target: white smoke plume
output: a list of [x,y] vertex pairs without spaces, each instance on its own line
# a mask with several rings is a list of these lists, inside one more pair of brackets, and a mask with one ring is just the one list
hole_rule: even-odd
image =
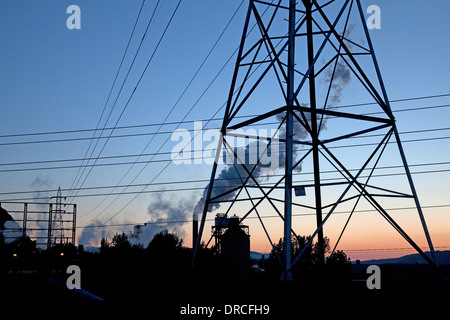
[[[332,79],[331,89],[328,103],[326,108],[331,108],[335,106],[340,102],[342,97],[342,93],[346,86],[350,83],[351,79],[351,73],[350,69],[346,65],[346,64],[339,61],[336,65],[336,68],[330,67],[325,71],[325,82],[329,84]],[[334,69],[334,74],[332,73]]]
[[[237,165],[229,164],[225,166],[216,178],[212,192],[211,198],[231,190],[241,183],[241,180],[244,181],[249,177],[247,172],[238,161],[231,156]],[[256,165],[254,169],[255,163],[250,162],[250,153],[256,149],[247,145],[243,153],[236,149],[235,152],[240,155],[240,160],[244,162],[245,160],[245,167],[250,173],[253,169],[252,176],[259,181],[262,176],[262,171],[264,170],[265,166],[261,164]],[[202,196],[194,208],[194,215],[202,214],[209,186],[208,184],[203,192]],[[223,195],[220,199],[225,201],[233,199],[236,195],[236,191]],[[220,203],[214,203],[209,206],[209,211],[212,211],[220,207]],[[250,178],[247,182],[248,185],[253,185],[256,183]]]
[[[130,225],[136,222],[116,222],[119,226],[115,227],[102,227],[103,222],[99,220],[94,221],[83,230],[78,240],[79,244],[98,246],[102,238],[112,239],[115,234],[125,232],[129,240],[133,244],[142,244],[145,248],[156,234],[167,228],[171,233],[175,233],[181,238],[185,237],[185,232],[183,228],[188,219],[188,214],[192,212],[193,208],[193,202],[182,199],[174,198],[169,198],[162,193],[158,193],[154,197],[149,205],[144,219],[145,223],[132,227],[128,226],[124,227],[120,225]],[[112,225],[116,224],[113,221]]]
[[147,210],[148,218],[148,222],[143,225],[136,226],[131,234],[130,239],[131,243],[139,243],[147,246],[156,234],[167,228],[171,233],[175,233],[180,238],[184,238],[185,232],[183,228],[188,218],[188,214],[192,212],[193,208],[192,202],[183,199],[175,198],[166,198],[162,193],[158,193],[151,202]]
[[29,229],[27,232],[29,236],[38,237],[46,237],[48,234],[48,220],[49,204],[42,204],[50,201],[52,196],[56,196],[56,194],[52,194],[44,190],[51,190],[53,185],[52,180],[48,177],[38,177],[30,184],[30,189],[38,190],[33,195],[33,200],[36,202],[41,203],[33,205],[33,211],[37,211],[32,217],[28,215],[28,220],[32,219],[36,221],[27,223],[27,229]]
[[[335,66],[332,64],[325,70],[323,82],[327,89],[331,81],[331,89],[326,108],[328,109],[335,107],[337,103],[341,102],[342,95],[345,88],[351,81],[351,72],[345,63],[338,61]],[[236,167],[232,165],[227,165],[215,178],[214,186],[211,197],[218,195],[230,190],[241,182],[240,177],[245,181],[248,175],[239,163]],[[262,170],[263,166],[258,165],[251,175],[259,182],[266,178],[264,172],[274,174],[285,167],[285,145],[281,142],[276,141],[279,143],[278,153],[279,151],[279,160],[277,169],[269,171]],[[307,139],[309,135],[308,131],[295,119],[293,130],[295,140],[300,141]],[[209,183],[204,190],[201,198],[194,208],[194,215],[198,215],[202,213],[205,204]],[[327,120],[326,116],[321,119],[318,117],[317,121],[320,122],[320,130],[325,130]],[[223,200],[229,200],[235,197],[237,191],[229,193],[219,199]],[[220,208],[220,203],[212,203],[207,210],[210,212]],[[279,139],[282,140],[286,138],[285,126],[282,126],[279,133]],[[350,25],[345,32],[345,37],[349,37],[355,25]],[[310,113],[305,113],[306,120],[311,127],[311,120]],[[286,114],[278,114],[276,117],[277,121],[281,122]],[[298,156],[298,146],[294,148],[294,164]],[[299,173],[302,169],[301,163],[293,169]],[[246,167],[251,171],[252,166],[248,165],[246,156]],[[251,178],[248,182],[250,185],[255,184]],[[347,41],[347,46],[350,48],[352,44]],[[246,146],[246,153],[248,153],[249,145]],[[299,113],[295,111],[301,120],[302,118]],[[268,152],[270,153],[271,149],[269,145]]]
[[[101,238],[111,238],[114,234],[112,229],[108,228],[108,229],[96,227],[102,225],[102,221],[98,220],[94,220],[88,225],[83,229],[80,235],[77,240],[79,244],[86,246],[99,246]],[[108,234],[105,233],[108,232]]]

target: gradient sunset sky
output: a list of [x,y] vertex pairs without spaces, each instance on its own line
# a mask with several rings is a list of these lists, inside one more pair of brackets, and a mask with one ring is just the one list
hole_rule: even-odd
[[[148,242],[155,233],[165,228],[178,233],[184,240],[184,245],[191,246],[191,213],[208,182],[212,166],[207,164],[170,165],[170,152],[176,143],[168,139],[175,129],[193,130],[195,121],[223,117],[223,111],[216,113],[227,100],[235,59],[233,55],[240,41],[247,5],[245,0],[182,0],[161,42],[161,37],[179,1],[172,0],[149,1],[131,0],[20,0],[0,0],[0,37],[2,44],[0,55],[0,201],[48,201],[60,186],[69,202],[78,204],[77,231],[78,244],[99,245],[101,237],[111,237],[116,232],[137,233],[132,225],[154,222],[142,228],[141,241]],[[392,106],[428,226],[436,250],[450,250],[450,143],[450,44],[448,40],[450,1],[434,0],[430,2],[399,0],[394,1],[362,0],[363,8],[377,4],[381,10],[381,29],[369,31]],[[414,251],[402,237],[376,212],[362,210],[354,215],[339,246],[352,260],[400,256]],[[405,208],[412,205],[391,201],[392,215],[425,251],[426,243],[417,211]],[[267,253],[271,247],[257,219],[253,216],[245,222],[250,226],[251,250]],[[333,246],[348,215],[343,208],[326,223],[325,233]],[[293,222],[298,234],[312,234],[315,218],[294,210]],[[81,8],[81,30],[68,30],[66,7],[74,4]],[[370,102],[351,85],[342,94],[341,106]],[[266,217],[266,225],[273,241],[278,242],[284,226],[278,218]],[[109,99],[111,89],[139,12],[140,18]],[[128,77],[124,80],[153,12],[154,17]],[[348,147],[341,155],[354,159],[359,154]],[[92,140],[94,129],[105,127],[110,129],[94,133],[103,139]],[[207,222],[204,237],[206,241],[210,235],[211,221]],[[220,120],[208,123],[208,128],[218,128]],[[399,173],[399,169],[390,169],[383,173]],[[248,113],[258,113],[255,106]],[[83,158],[94,158],[87,163]]]

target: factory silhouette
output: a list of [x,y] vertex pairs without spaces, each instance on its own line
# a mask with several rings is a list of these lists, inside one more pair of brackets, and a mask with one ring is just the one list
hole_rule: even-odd
[[[139,289],[144,285],[160,289],[159,296],[169,296],[173,287],[182,292],[182,288],[196,283],[198,291],[209,283],[211,279],[219,280],[236,287],[258,284],[279,282],[281,270],[274,254],[268,254],[261,257],[251,258],[250,245],[250,231],[248,226],[239,223],[239,217],[235,216],[228,218],[222,215],[217,216],[211,230],[214,238],[214,245],[208,249],[203,242],[198,257],[198,264],[192,269],[193,249],[183,246],[183,239],[165,229],[160,232],[145,246],[141,244],[132,244],[125,233],[117,233],[112,239],[102,238],[98,253],[85,251],[83,245],[76,246],[72,243],[53,243],[49,248],[36,246],[36,240],[32,240],[27,235],[17,234],[15,241],[5,241],[4,234],[8,232],[8,226],[19,226],[3,207],[0,212],[0,228],[2,232],[0,238],[2,294],[5,299],[20,297],[31,300],[54,299],[82,300],[97,297],[108,300],[125,299],[140,299],[145,297]],[[68,276],[67,267],[72,264],[79,266],[81,271],[81,287],[91,294],[81,295],[67,289],[64,284]],[[236,292],[223,289],[221,294],[233,296]],[[314,258],[310,258],[305,264],[312,268]],[[189,292],[185,292],[184,299],[190,299]],[[343,259],[342,264],[349,266],[348,260]],[[282,246],[274,245],[281,251]],[[305,237],[302,243],[306,244]],[[311,256],[314,251],[311,247]],[[182,301],[183,295],[178,298]],[[205,297],[203,293],[199,295]]]
[[[8,226],[14,225],[12,217],[3,207],[0,213],[0,228],[2,232],[0,239],[1,269],[1,296],[4,301],[20,299],[24,301],[64,300],[89,301],[103,299],[107,301],[158,301],[176,306],[188,303],[216,304],[221,301],[229,303],[246,303],[250,301],[264,301],[280,312],[293,309],[283,309],[283,292],[288,292],[288,301],[293,303],[297,298],[314,303],[316,294],[324,292],[345,300],[362,301],[369,298],[385,302],[423,297],[423,292],[428,292],[428,299],[434,298],[440,290],[447,287],[448,283],[439,279],[428,265],[382,265],[382,290],[369,290],[365,285],[367,265],[352,263],[344,252],[328,256],[326,265],[319,262],[317,246],[310,245],[300,262],[292,271],[295,281],[291,283],[280,282],[281,268],[275,252],[254,258],[250,250],[251,233],[248,226],[239,223],[239,217],[218,215],[211,229],[215,244],[208,249],[203,242],[198,254],[198,262],[192,270],[193,249],[183,246],[183,239],[167,230],[159,231],[147,245],[132,244],[126,233],[118,233],[110,239],[102,238],[98,253],[85,251],[83,246],[76,246],[69,242],[64,244],[55,243],[49,248],[38,249],[35,241],[21,234],[15,241],[6,242],[3,235]],[[81,290],[68,290],[66,284],[69,275],[66,268],[71,265],[77,265],[81,271]],[[309,236],[299,236],[293,241],[293,257],[308,243]],[[280,257],[283,249],[283,243],[281,238],[274,246]]]

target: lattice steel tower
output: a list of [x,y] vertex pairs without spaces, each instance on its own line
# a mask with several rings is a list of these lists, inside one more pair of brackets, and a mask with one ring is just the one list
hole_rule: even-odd
[[67,198],[63,197],[59,186],[58,191],[56,196],[52,197],[52,199],[55,199],[55,206],[50,205],[51,211],[51,224],[50,239],[49,243],[55,244],[59,243],[60,244],[67,243],[68,237],[65,236],[65,232],[66,228],[65,227],[63,215],[65,212],[64,206],[62,202]]
[[[374,51],[360,0],[330,1],[306,0],[283,0],[265,1],[249,0],[249,4],[221,130],[222,138],[218,145],[209,184],[203,195],[204,207],[194,253],[194,264],[208,214],[221,210],[226,215],[239,214],[242,221],[250,215],[256,215],[270,243],[273,244],[270,230],[264,223],[264,216],[278,215],[283,222],[284,256],[278,258],[284,270],[282,279],[290,280],[292,266],[298,262],[305,249],[292,259],[291,238],[297,228],[302,226],[301,222],[293,223],[293,216],[313,214],[315,219],[310,241],[317,239],[320,261],[324,263],[324,225],[338,212],[337,208],[343,208],[348,215],[335,246],[336,247],[351,218],[363,211],[375,211],[405,239],[428,262],[436,268],[433,246],[406,159],[393,114]],[[392,208],[394,199],[396,204],[410,202],[417,214],[417,222],[431,253],[430,259],[393,217],[388,208]],[[232,141],[243,138],[249,142],[241,155]],[[271,129],[271,135],[251,134],[255,128]],[[401,172],[378,174],[387,168],[397,168]],[[223,154],[234,161],[222,163]],[[249,160],[256,149],[257,155],[256,161]],[[223,178],[233,170],[236,174],[227,176],[226,185]],[[271,165],[278,161],[278,167]],[[256,144],[259,148],[249,148]]]

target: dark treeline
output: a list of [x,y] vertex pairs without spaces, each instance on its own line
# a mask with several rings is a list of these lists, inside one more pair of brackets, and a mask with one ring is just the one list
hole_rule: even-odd
[[[54,245],[48,250],[41,250],[26,236],[11,244],[1,243],[2,280],[13,282],[17,293],[36,281],[55,278],[64,283],[68,276],[66,270],[69,265],[78,265],[81,271],[81,287],[107,300],[138,299],[148,296],[162,299],[164,297],[181,301],[192,298],[194,292],[197,297],[209,298],[207,293],[212,281],[227,284],[227,289],[221,292],[229,292],[230,296],[236,296],[236,292],[242,295],[242,290],[233,290],[252,283],[279,283],[281,269],[277,256],[283,257],[281,238],[268,258],[257,261],[251,261],[249,265],[256,266],[244,274],[231,273],[226,261],[216,254],[214,248],[205,248],[203,243],[200,247],[194,268],[192,268],[193,249],[182,246],[183,240],[176,234],[164,230],[159,233],[145,246],[141,244],[132,244],[125,233],[118,233],[111,239],[103,238],[100,243],[100,253],[85,252],[82,246],[76,247],[70,244]],[[322,277],[325,269],[314,267],[317,261],[317,248],[312,244],[307,249],[293,272],[296,278],[311,281],[317,273]],[[328,259],[329,263],[349,266],[349,260],[344,253],[337,252]],[[293,256],[295,257],[308,241],[309,237],[293,238]],[[340,268],[340,273],[347,274],[349,269]],[[250,293],[257,296],[260,292]],[[326,250],[329,251],[328,241]]]
[[69,276],[66,269],[71,265],[77,265],[81,271],[81,288],[107,300],[128,299],[136,299],[146,292],[152,296],[161,296],[170,295],[170,289],[189,279],[192,259],[192,249],[182,246],[182,239],[164,229],[154,237],[147,246],[131,244],[125,233],[117,234],[111,239],[105,238],[101,240],[99,253],[86,252],[82,246],[75,247],[71,244],[56,244],[46,251],[36,247],[36,243],[25,236],[12,243],[7,244],[4,240],[0,241],[0,275],[1,295],[5,297],[17,296],[40,299],[41,283],[53,278],[63,285]]
[[[69,265],[77,265],[81,271],[81,288],[112,303],[143,302],[153,306],[170,305],[170,311],[176,312],[184,305],[211,305],[239,303],[268,303],[274,311],[286,310],[286,303],[294,307],[300,300],[304,305],[314,303],[324,298],[324,294],[334,301],[349,301],[358,302],[396,300],[400,298],[422,297],[424,291],[438,293],[438,289],[448,289],[448,282],[437,282],[420,268],[386,267],[382,268],[382,290],[368,290],[365,281],[368,276],[364,268],[355,274],[345,253],[341,251],[330,253],[329,240],[325,241],[325,251],[328,257],[325,266],[319,263],[317,243],[309,243],[309,236],[301,236],[293,238],[292,254],[294,259],[303,249],[304,253],[292,270],[294,282],[288,283],[280,282],[281,269],[278,257],[283,257],[282,240],[274,244],[274,251],[265,259],[250,262],[250,269],[244,274],[233,273],[223,258],[215,254],[214,248],[200,247],[194,269],[192,265],[193,250],[183,246],[183,240],[175,234],[163,229],[146,245],[132,244],[125,233],[117,234],[111,239],[101,239],[99,253],[86,252],[82,246],[76,247],[70,244],[56,245],[47,250],[40,250],[26,236],[11,244],[0,243],[0,297],[5,300],[44,301],[74,299],[73,292],[67,289],[66,281],[70,275],[66,272]],[[437,295],[426,295],[433,299]]]

